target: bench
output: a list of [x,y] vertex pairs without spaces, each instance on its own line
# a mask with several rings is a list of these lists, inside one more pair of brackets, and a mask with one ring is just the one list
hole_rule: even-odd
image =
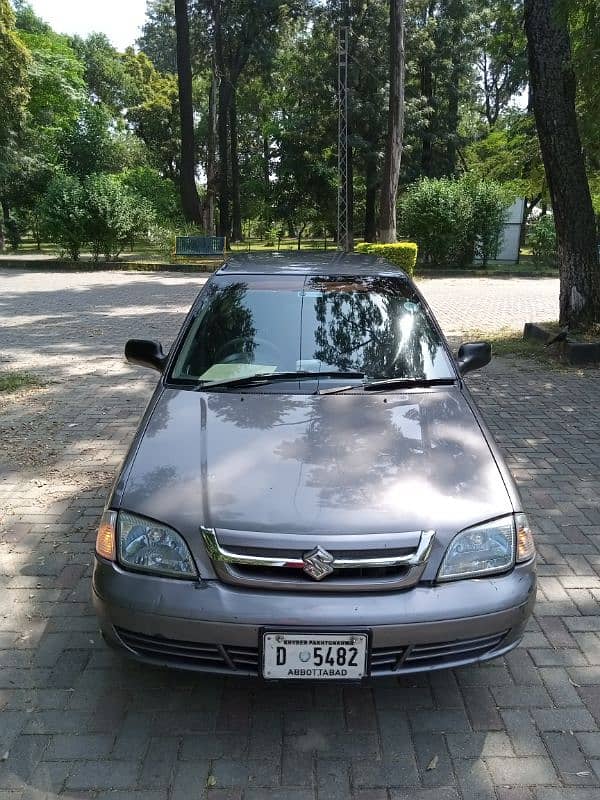
[[175,256],[180,257],[222,256],[225,254],[226,242],[225,237],[211,236],[178,236],[176,239]]

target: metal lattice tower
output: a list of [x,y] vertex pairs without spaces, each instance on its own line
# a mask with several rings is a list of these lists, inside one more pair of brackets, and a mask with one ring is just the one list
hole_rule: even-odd
[[349,47],[349,34],[348,15],[346,11],[344,23],[340,28],[338,58],[338,92],[339,114],[338,143],[338,179],[339,183],[338,200],[338,248],[345,252],[350,252],[353,248],[350,214],[349,153],[349,104],[348,81]]

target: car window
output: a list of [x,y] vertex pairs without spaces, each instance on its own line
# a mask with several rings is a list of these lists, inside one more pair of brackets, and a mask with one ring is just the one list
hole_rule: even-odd
[[260,374],[302,370],[315,371],[334,370],[363,372],[367,378],[400,378],[429,379],[454,377],[454,372],[444,347],[417,295],[405,280],[390,278],[279,278],[275,279],[216,278],[212,283],[177,355],[171,377],[176,381],[215,381]]

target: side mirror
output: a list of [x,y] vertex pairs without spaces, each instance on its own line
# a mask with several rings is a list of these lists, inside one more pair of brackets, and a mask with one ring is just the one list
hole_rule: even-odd
[[491,344],[487,342],[476,342],[474,343],[466,343],[460,346],[457,359],[460,374],[464,375],[472,371],[482,368],[490,363],[492,356],[492,351]]
[[167,356],[164,354],[161,343],[153,341],[147,340],[132,339],[127,342],[125,349],[125,355],[128,362],[132,364],[150,368],[162,372],[167,362]]

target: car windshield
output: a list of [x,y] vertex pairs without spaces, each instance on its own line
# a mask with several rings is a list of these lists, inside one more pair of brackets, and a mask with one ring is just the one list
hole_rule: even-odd
[[418,380],[453,379],[455,374],[442,341],[414,290],[404,279],[391,277],[337,277],[254,276],[250,277],[216,277],[202,298],[200,308],[180,347],[171,376],[176,383],[195,384],[233,380],[258,375],[275,375],[282,372],[355,372],[364,374],[366,380],[401,378]]

